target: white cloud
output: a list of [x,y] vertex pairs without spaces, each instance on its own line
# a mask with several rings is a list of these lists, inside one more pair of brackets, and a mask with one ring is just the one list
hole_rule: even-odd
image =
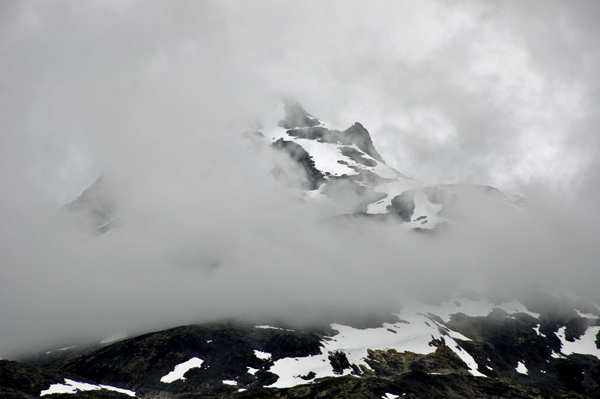
[[[595,214],[587,207],[597,206],[598,156],[597,121],[599,52],[595,3],[511,2],[501,8],[494,2],[208,2],[3,3],[0,22],[0,225],[0,348],[2,355],[66,336],[98,335],[100,340],[110,333],[239,314],[294,312],[308,320],[325,308],[344,309],[409,287],[442,287],[471,273],[508,279],[538,275],[591,288],[596,281]],[[315,223],[321,214],[290,201],[290,194],[269,179],[270,161],[252,154],[238,138],[247,121],[271,111],[273,100],[284,94],[294,96],[314,115],[344,129],[358,120],[371,131],[375,145],[386,160],[402,172],[427,181],[481,183],[521,190],[533,196],[550,193],[558,198],[568,192],[575,213],[564,212],[562,201],[522,221],[493,216],[474,220],[445,243],[415,237],[400,240],[393,226],[335,233]],[[49,223],[56,209],[85,189],[102,172],[109,176],[122,202],[123,229],[93,240],[76,236]]]

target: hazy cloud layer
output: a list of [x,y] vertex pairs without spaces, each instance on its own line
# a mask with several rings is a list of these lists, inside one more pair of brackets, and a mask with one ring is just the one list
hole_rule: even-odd
[[[134,331],[222,317],[288,313],[308,321],[324,309],[347,309],[403,291],[434,291],[463,279],[506,284],[534,277],[545,283],[559,283],[591,293],[600,281],[597,260],[599,174],[598,155],[599,55],[599,7],[596,2],[437,2],[188,2],[12,2],[0,4],[0,356],[9,356],[24,350],[87,336],[101,339],[118,330]],[[311,113],[344,129],[358,120],[372,132],[374,144],[387,162],[404,173],[426,181],[489,184],[526,194],[532,205],[529,213],[516,214],[487,209],[466,213],[468,221],[444,240],[402,235],[397,226],[367,226],[342,232],[320,224],[321,212],[298,203],[270,177],[271,159],[242,140],[239,133],[259,116],[271,113],[274,101],[282,95],[294,96]],[[121,228],[98,238],[82,236],[57,222],[55,210],[78,195],[104,172],[121,201]]]

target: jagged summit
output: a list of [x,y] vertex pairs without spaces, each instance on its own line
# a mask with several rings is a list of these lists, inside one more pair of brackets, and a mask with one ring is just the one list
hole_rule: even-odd
[[412,228],[433,230],[442,225],[454,223],[453,217],[458,213],[454,208],[466,202],[467,198],[476,197],[495,205],[518,207],[519,198],[508,196],[498,190],[484,186],[438,184],[431,185],[409,178],[386,164],[375,148],[368,130],[358,122],[344,130],[331,129],[322,120],[311,115],[297,102],[287,100],[284,104],[282,120],[273,125],[263,125],[259,131],[260,135],[270,142],[272,149],[284,156],[284,160],[276,159],[273,175],[286,184],[305,191],[304,199],[308,201],[329,201],[339,204],[338,214],[347,217],[374,217],[378,220],[395,220]]
[[287,133],[291,136],[296,137],[315,140],[326,143],[339,143],[348,146],[356,145],[362,151],[378,161],[385,164],[382,158],[376,150],[373,144],[370,134],[359,122],[355,122],[352,126],[343,131],[335,130],[326,128],[321,120],[314,117],[305,111],[303,107],[297,102],[292,100],[286,100],[284,103],[285,117],[276,124],[281,128],[288,129]]

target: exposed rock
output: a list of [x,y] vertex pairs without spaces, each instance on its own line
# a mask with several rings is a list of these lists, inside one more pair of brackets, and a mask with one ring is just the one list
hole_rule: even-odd
[[367,362],[374,371],[375,375],[388,377],[405,373],[412,371],[418,371],[427,373],[450,374],[450,373],[469,374],[468,367],[451,349],[447,347],[443,341],[432,340],[429,345],[437,347],[434,353],[424,355],[407,351],[400,353],[394,349],[385,350],[368,350],[368,357]]
[[307,190],[316,190],[324,180],[324,176],[315,166],[314,160],[303,147],[293,142],[281,139],[272,144],[272,148],[288,156],[294,165],[296,169],[300,171],[300,176],[290,176],[290,172],[280,165],[275,167],[273,173],[275,177],[289,182],[289,184],[294,185],[300,180],[300,188]]
[[366,158],[357,150],[351,147],[345,146],[340,148],[341,153],[345,156],[356,162],[369,167],[374,167],[378,164],[376,162],[370,159]]
[[415,198],[416,190],[409,190],[411,191],[406,191],[392,199],[390,204],[387,208],[388,213],[397,216],[405,222],[410,222],[412,217],[414,213],[415,205]]
[[334,374],[341,375],[345,369],[350,369],[351,365],[347,358],[346,354],[340,351],[329,352],[328,358],[333,369]]

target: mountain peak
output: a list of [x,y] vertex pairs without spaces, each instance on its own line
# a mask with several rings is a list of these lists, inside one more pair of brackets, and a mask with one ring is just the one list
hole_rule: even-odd
[[361,123],[357,122],[343,131],[329,128],[327,124],[311,115],[295,100],[283,101],[285,116],[278,122],[261,128],[263,135],[275,151],[284,155],[277,159],[284,163],[274,165],[273,175],[285,184],[305,191],[305,201],[319,201],[325,198],[336,204],[336,213],[331,216],[355,217],[362,218],[367,217],[382,220],[392,219],[407,224],[410,229],[433,230],[454,221],[454,216],[460,213],[456,208],[483,195],[490,206],[518,206],[517,202],[497,190],[493,193],[488,190],[481,190],[476,186],[460,187],[456,185],[430,185],[411,179],[387,165],[374,146],[370,133]]
[[313,117],[305,111],[301,105],[294,100],[288,99],[283,101],[285,113],[285,118],[278,122],[278,126],[287,129],[311,127],[320,125],[321,123],[319,120]]
[[378,161],[385,164],[385,162],[380,155],[376,150],[374,146],[370,135],[367,129],[363,125],[356,121],[352,126],[345,130],[344,133],[347,138],[360,149]]

